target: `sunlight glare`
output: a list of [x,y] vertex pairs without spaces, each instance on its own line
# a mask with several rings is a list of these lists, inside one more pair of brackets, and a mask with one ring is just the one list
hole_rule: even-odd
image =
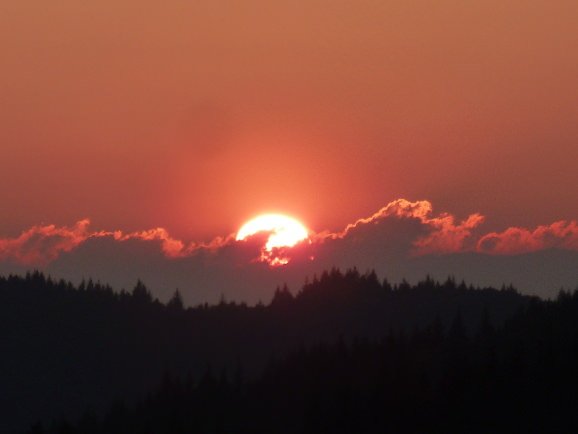
[[300,241],[308,237],[308,233],[305,227],[297,221],[291,218],[282,215],[274,214],[263,215],[251,220],[241,227],[235,239],[242,240],[249,236],[263,231],[271,233],[265,246],[266,250],[269,251],[276,247],[292,247]]

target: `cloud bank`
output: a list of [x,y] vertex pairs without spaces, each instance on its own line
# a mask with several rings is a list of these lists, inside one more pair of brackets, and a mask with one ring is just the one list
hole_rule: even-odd
[[550,248],[557,248],[569,250],[578,250],[578,225],[576,221],[559,221],[546,226],[538,226],[534,231],[523,228],[511,227],[500,233],[490,233],[480,238],[477,244],[477,250],[486,253],[511,255],[537,251]]
[[[475,213],[462,220],[449,213],[434,213],[432,204],[428,201],[411,201],[399,199],[391,202],[372,215],[349,224],[341,231],[313,233],[309,239],[290,248],[274,249],[267,259],[288,258],[288,265],[273,267],[263,260],[262,250],[267,240],[267,234],[257,234],[241,241],[235,240],[234,234],[217,238],[208,244],[187,243],[171,237],[167,230],[160,228],[128,233],[120,231],[89,231],[90,221],[86,218],[71,226],[38,225],[27,230],[17,237],[0,239],[0,270],[7,272],[33,268],[41,269],[55,276],[75,281],[91,278],[129,289],[139,277],[147,282],[161,299],[168,298],[177,287],[189,303],[214,302],[221,297],[251,302],[268,299],[275,286],[287,281],[297,289],[304,279],[333,266],[345,267],[374,268],[389,277],[402,278],[417,272],[434,272],[444,269],[467,278],[467,271],[473,265],[464,265],[463,258],[477,258],[475,264],[482,264],[490,256],[494,257],[491,268],[480,270],[479,277],[497,275],[495,270],[507,262],[503,258],[554,249],[578,252],[578,223],[574,221],[560,221],[532,229],[511,227],[501,232],[483,233],[484,216]],[[512,268],[513,282],[517,270]],[[509,273],[500,277],[507,280]]]

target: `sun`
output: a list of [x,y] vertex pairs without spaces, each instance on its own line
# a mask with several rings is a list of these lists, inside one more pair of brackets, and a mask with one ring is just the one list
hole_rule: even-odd
[[300,241],[308,237],[308,230],[300,223],[294,219],[283,215],[273,214],[262,215],[251,220],[242,226],[236,237],[237,240],[242,240],[251,235],[261,232],[271,232],[265,246],[266,250],[270,251],[274,248],[279,247],[292,247]]
[[273,266],[286,265],[289,261],[286,251],[282,252],[281,248],[286,247],[292,247],[304,239],[308,238],[308,230],[300,223],[294,219],[283,215],[275,214],[267,214],[255,218],[244,224],[238,232],[236,238],[238,240],[243,240],[252,235],[261,232],[265,232],[269,233],[267,241],[261,250],[261,254],[260,261],[267,262]]

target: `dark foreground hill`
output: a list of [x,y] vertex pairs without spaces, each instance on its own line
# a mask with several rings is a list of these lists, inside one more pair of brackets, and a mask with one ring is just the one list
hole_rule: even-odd
[[[435,361],[427,352],[408,346],[412,335],[417,339],[424,330],[434,330],[440,343],[456,333],[468,342],[484,330],[502,327],[507,320],[532,306],[547,303],[520,295],[513,289],[475,289],[448,279],[443,285],[427,279],[413,287],[404,283],[394,287],[379,281],[374,273],[361,275],[355,270],[344,273],[334,270],[307,284],[295,297],[286,288],[277,290],[270,304],[252,307],[222,301],[219,305],[184,309],[178,292],[166,306],[153,299],[141,282],[129,293],[89,282],[77,288],[66,282],[55,282],[37,273],[21,277],[0,278],[0,410],[0,431],[9,433],[28,426],[35,420],[47,422],[63,418],[74,422],[81,414],[103,415],[113,401],[135,402],[155,388],[165,373],[175,378],[168,394],[188,393],[181,404],[171,404],[188,414],[190,400],[199,399],[209,406],[204,414],[226,411],[230,399],[262,406],[267,415],[289,419],[290,408],[284,410],[283,398],[291,397],[297,403],[304,395],[313,407],[294,408],[296,412],[303,411],[301,427],[309,426],[307,413],[323,422],[325,414],[315,415],[315,409],[330,413],[337,404],[322,397],[334,387],[362,394],[360,405],[381,389],[372,390],[370,384],[384,384],[393,391],[388,381],[402,381],[404,376],[380,373],[376,367],[384,362],[402,365],[424,358],[425,371],[434,370],[433,378],[419,374],[429,383],[443,377],[445,358]],[[154,415],[157,395],[138,408]],[[388,357],[392,349],[388,345],[404,348],[405,356]],[[245,408],[232,406],[231,411],[241,411],[238,428],[244,426]],[[252,426],[251,432],[276,432],[265,425]],[[235,392],[229,396],[235,371],[238,378]],[[356,392],[358,381],[370,387]],[[149,432],[138,428],[118,432]],[[141,418],[137,413],[126,413],[133,418]],[[217,432],[209,423],[207,432]],[[369,353],[364,356],[359,348],[365,348]],[[269,416],[259,418],[266,425]],[[107,433],[117,430],[110,424]],[[413,396],[408,385],[408,400]],[[363,367],[366,360],[373,368]],[[414,371],[405,374],[414,379]]]
[[28,430],[26,434],[111,434],[144,433],[155,434],[220,433],[286,434],[293,433],[395,433],[575,433],[578,427],[578,377],[575,372],[578,361],[578,294],[562,295],[556,302],[534,303],[497,329],[485,320],[474,335],[466,335],[460,316],[456,317],[446,332],[437,320],[429,326],[407,333],[391,333],[380,339],[358,339],[318,345],[295,351],[281,361],[271,362],[262,375],[255,379],[245,379],[240,371],[216,373],[209,369],[199,380],[176,380],[167,375],[156,392],[132,407],[117,401],[102,418],[86,412],[78,422],[62,420],[45,429],[39,423]]

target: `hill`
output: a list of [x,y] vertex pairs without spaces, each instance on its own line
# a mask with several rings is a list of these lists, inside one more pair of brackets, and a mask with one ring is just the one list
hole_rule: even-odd
[[116,292],[110,287],[89,281],[77,287],[63,281],[55,281],[39,273],[31,273],[23,277],[0,278],[0,343],[3,354],[0,361],[2,432],[11,432],[38,420],[47,421],[62,417],[74,419],[89,409],[100,415],[116,399],[133,402],[153,390],[167,371],[176,378],[200,378],[209,367],[216,372],[242,370],[244,377],[257,379],[272,360],[281,360],[294,351],[340,342],[351,343],[358,339],[380,339],[393,333],[409,333],[435,323],[447,331],[454,320],[461,317],[465,335],[473,336],[484,321],[497,328],[538,299],[518,294],[514,289],[472,288],[449,278],[442,284],[428,278],[414,286],[404,283],[392,286],[386,281],[381,283],[374,272],[363,274],[354,269],[343,273],[334,268],[308,283],[295,296],[285,288],[278,288],[270,304],[251,307],[224,301],[215,306],[203,305],[185,309],[178,291],[166,305],[153,298],[143,283],[138,282],[131,292]]

